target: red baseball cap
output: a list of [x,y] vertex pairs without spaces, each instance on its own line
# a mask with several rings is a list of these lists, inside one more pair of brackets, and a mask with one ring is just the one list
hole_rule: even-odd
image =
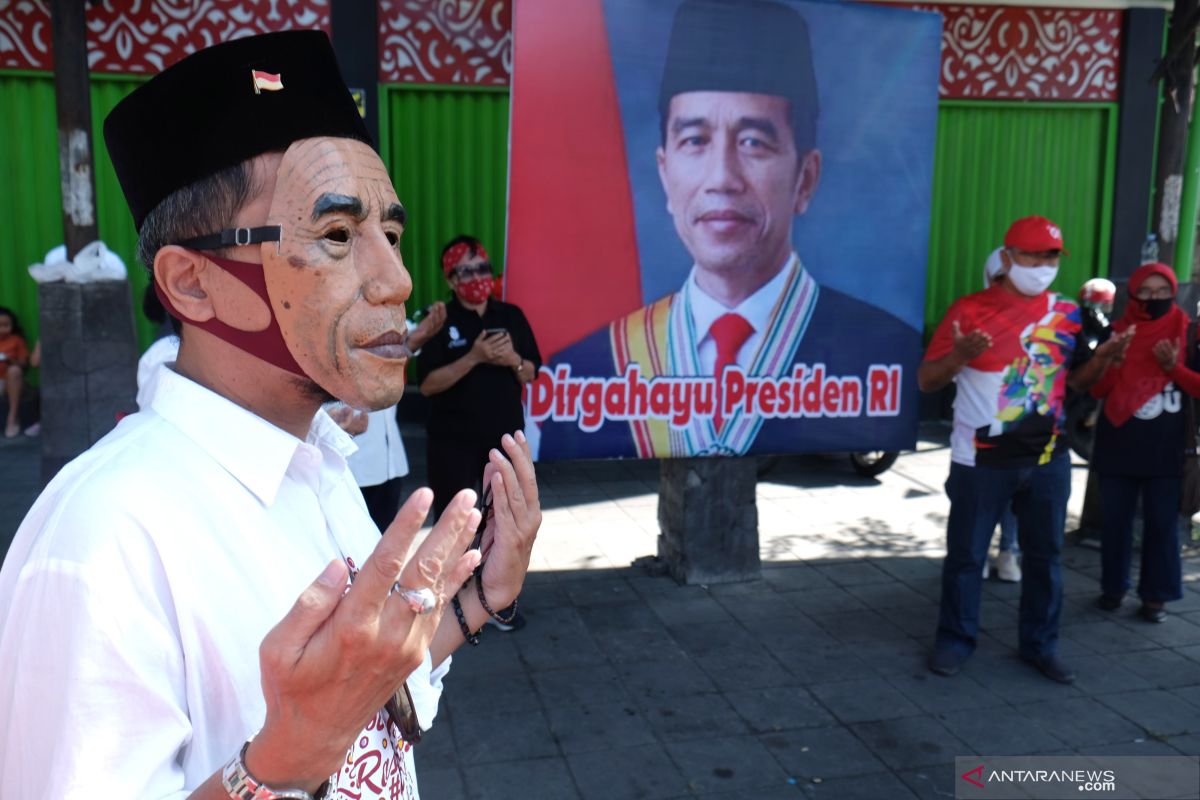
[[1010,227],[1004,237],[1004,246],[1031,253],[1056,250],[1066,253],[1060,228],[1053,222],[1041,216],[1030,216],[1016,220]]

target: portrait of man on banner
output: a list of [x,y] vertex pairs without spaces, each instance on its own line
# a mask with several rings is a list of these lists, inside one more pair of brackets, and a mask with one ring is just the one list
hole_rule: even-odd
[[[915,365],[919,354],[937,74],[919,74],[938,53],[930,24],[909,25],[910,47],[897,55],[871,48],[876,85],[832,77],[837,124],[822,126],[823,80],[816,45],[828,31],[866,28],[861,10],[775,0],[687,0],[671,4],[607,0],[604,9],[625,142],[644,304],[558,350],[529,392],[528,415],[541,426],[540,458],[730,455],[833,450],[898,449],[913,444],[916,419]],[[858,136],[865,128],[909,121],[889,118],[872,99],[894,82],[888,59],[908,68],[927,85],[906,84],[907,115],[927,122],[927,141],[900,136],[917,147],[905,154],[893,144],[885,154],[878,186],[842,173],[827,192],[826,177],[852,160],[869,163],[873,154],[850,151],[868,147],[878,135]],[[843,273],[828,282],[809,263],[810,254]],[[657,25],[661,63],[646,63]],[[897,158],[909,185],[892,185]],[[820,226],[799,224],[821,205]],[[846,107],[844,92],[858,92],[858,108]],[[819,17],[824,28],[815,33],[808,17]],[[855,79],[872,73],[852,70]]]

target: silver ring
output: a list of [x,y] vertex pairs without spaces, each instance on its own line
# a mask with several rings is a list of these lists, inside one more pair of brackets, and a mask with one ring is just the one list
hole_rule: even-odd
[[411,611],[417,615],[425,615],[435,610],[437,606],[437,597],[433,591],[427,587],[419,589],[408,589],[397,583],[392,586],[392,592],[403,598],[407,603]]

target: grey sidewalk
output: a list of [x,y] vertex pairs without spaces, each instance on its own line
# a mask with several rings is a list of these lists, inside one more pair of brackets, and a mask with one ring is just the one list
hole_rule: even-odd
[[[762,477],[758,493],[765,579],[751,584],[683,587],[627,566],[632,557],[654,553],[656,466],[645,462],[598,462],[540,467],[546,520],[521,604],[530,624],[516,634],[487,629],[479,648],[458,653],[437,722],[415,751],[423,796],[432,800],[459,798],[678,798],[696,796],[760,799],[791,797],[870,798],[953,797],[955,755],[1060,754],[1200,754],[1200,560],[1191,549],[1185,563],[1186,599],[1171,605],[1169,622],[1152,626],[1135,617],[1133,600],[1113,615],[1092,609],[1100,563],[1094,548],[1070,544],[1065,551],[1066,596],[1060,653],[1080,674],[1072,687],[1052,683],[1016,659],[1017,585],[986,582],[981,645],[962,673],[950,680],[931,675],[924,664],[934,625],[946,500],[940,488],[949,464],[942,428],[928,427],[918,448],[877,480],[857,478],[841,458],[784,458]],[[11,525],[36,481],[36,450],[27,445],[0,446],[3,525]],[[406,428],[415,486],[423,469],[423,441]],[[1073,510],[1080,508],[1084,468],[1076,468]]]

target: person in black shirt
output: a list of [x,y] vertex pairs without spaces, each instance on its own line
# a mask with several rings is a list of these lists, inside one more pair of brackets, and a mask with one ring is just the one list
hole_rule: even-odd
[[1096,603],[1102,610],[1117,610],[1129,586],[1133,522],[1140,494],[1143,517],[1141,570],[1137,590],[1141,600],[1140,617],[1151,622],[1165,622],[1164,603],[1182,598],[1181,566],[1178,533],[1181,481],[1186,446],[1195,438],[1186,428],[1188,396],[1200,396],[1200,374],[1196,373],[1195,335],[1188,337],[1188,316],[1175,303],[1177,284],[1173,269],[1160,263],[1142,265],[1129,279],[1129,296],[1124,315],[1112,325],[1115,331],[1134,330],[1134,335],[1123,363],[1108,372],[1090,391],[1105,402],[1097,427],[1092,467],[1099,475],[1103,509],[1101,594]]
[[434,514],[439,516],[450,499],[462,488],[479,488],[490,449],[499,447],[501,436],[525,427],[521,397],[522,385],[535,379],[542,363],[535,338],[523,312],[516,306],[493,298],[494,279],[486,251],[476,238],[461,235],[447,244],[442,253],[443,270],[454,296],[446,305],[446,324],[423,348],[417,358],[418,383],[422,394],[430,398],[430,414],[427,429],[427,460],[430,486],[434,493]]

